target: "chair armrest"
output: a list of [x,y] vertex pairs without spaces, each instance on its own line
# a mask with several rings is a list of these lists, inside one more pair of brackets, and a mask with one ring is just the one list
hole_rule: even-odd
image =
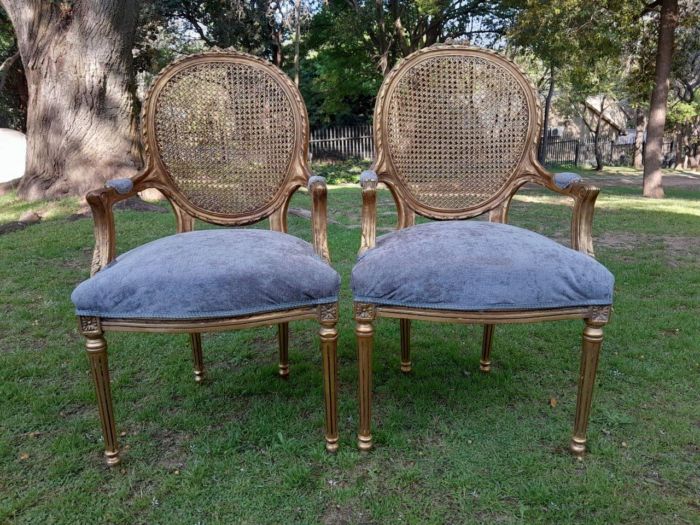
[[327,232],[327,191],[326,178],[319,176],[311,176],[308,181],[307,187],[312,198],[312,204],[311,217],[313,237],[313,245],[317,254],[330,264],[330,256],[328,247]]
[[116,236],[113,212],[113,207],[116,203],[134,196],[146,188],[141,185],[135,185],[133,179],[114,179],[107,182],[104,187],[90,192],[86,196],[86,200],[91,207],[94,223],[95,246],[91,268],[91,276],[102,269],[116,257]]
[[543,178],[535,181],[560,194],[570,197],[574,200],[574,206],[572,214],[571,231],[571,247],[593,257],[594,253],[592,235],[592,225],[595,203],[599,193],[600,189],[594,185],[585,183],[579,175],[568,172],[553,174],[538,165],[538,174]]
[[376,192],[378,181],[378,177],[375,171],[371,169],[363,172],[360,177],[360,183],[362,190],[362,198],[363,202],[361,220],[361,243],[359,255],[375,246],[376,238]]

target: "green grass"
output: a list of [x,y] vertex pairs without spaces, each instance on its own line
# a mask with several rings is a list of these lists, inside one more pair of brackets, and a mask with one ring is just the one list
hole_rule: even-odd
[[[292,324],[290,380],[276,378],[276,333],[273,327],[204,336],[204,348],[209,377],[203,386],[194,384],[186,336],[108,333],[114,396],[124,464],[112,471],[103,466],[99,425],[88,368],[69,297],[74,286],[87,277],[93,240],[90,219],[67,221],[68,211],[38,225],[0,237],[0,523],[376,523],[700,523],[700,270],[700,205],[697,192],[669,189],[665,201],[642,200],[634,188],[606,188],[601,195],[594,227],[598,257],[616,276],[615,314],[606,331],[590,427],[590,454],[581,462],[567,454],[575,401],[581,322],[502,326],[496,330],[492,375],[479,374],[480,327],[414,323],[412,375],[399,372],[399,323],[387,320],[377,322],[374,363],[374,432],[376,449],[366,456],[356,452],[356,366],[349,275],[359,243],[360,192],[347,186],[329,190],[330,244],[333,263],[343,277],[339,348],[341,450],[334,457],[323,452],[321,366],[315,322]],[[511,221],[566,242],[571,207],[556,196],[526,189],[514,202]],[[117,211],[120,251],[173,232],[174,220],[170,214]],[[390,194],[380,192],[380,228],[394,225]],[[310,224],[302,218],[290,217],[290,232],[310,240]],[[14,214],[12,197],[0,202],[2,216]],[[309,208],[308,195],[298,194],[292,206]],[[54,204],[64,210],[77,203]]]

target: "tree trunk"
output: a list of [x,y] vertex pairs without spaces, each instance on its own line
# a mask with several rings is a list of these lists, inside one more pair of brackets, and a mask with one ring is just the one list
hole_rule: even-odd
[[543,125],[543,133],[540,148],[539,160],[540,164],[544,165],[546,161],[546,157],[548,144],[549,126],[549,118],[554,92],[555,79],[554,78],[554,68],[550,66],[550,80],[548,92],[545,102]]
[[653,198],[663,198],[661,162],[664,129],[665,125],[669,87],[669,80],[674,42],[674,34],[678,21],[678,0],[662,0],[661,9],[655,71],[655,80],[651,98],[644,163],[643,196]]
[[641,107],[637,107],[636,112],[636,124],[634,148],[634,154],[633,167],[636,169],[643,169],[644,134],[646,125],[646,115],[644,111]]
[[294,55],[294,79],[296,86],[299,86],[300,72],[300,47],[301,25],[301,12],[300,8],[301,0],[296,0],[294,6],[295,18]]
[[595,171],[602,171],[604,167],[603,154],[600,148],[600,136],[602,131],[603,123],[603,118],[605,109],[606,96],[602,96],[601,101],[600,111],[597,117],[596,126],[594,132],[594,151],[596,163]]
[[137,138],[134,78],[132,68],[132,55],[139,0],[103,0],[91,2],[49,2],[42,0],[0,0],[14,27],[27,81],[29,96],[27,115],[27,169],[18,189],[20,197],[31,200],[83,194],[102,185],[107,179],[132,176],[141,163]]

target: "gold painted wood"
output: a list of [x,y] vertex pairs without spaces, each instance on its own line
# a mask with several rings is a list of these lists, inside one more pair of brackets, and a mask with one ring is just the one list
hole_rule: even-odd
[[317,312],[317,306],[305,307],[240,317],[207,319],[187,319],[174,321],[166,320],[138,319],[101,319],[101,326],[106,330],[113,331],[171,333],[196,333],[224,331],[234,329],[252,328],[299,320],[312,319],[316,318]]
[[336,327],[338,320],[338,304],[334,303],[329,305],[320,305],[318,311],[318,316],[321,327],[319,332],[321,343],[321,353],[323,365],[325,412],[325,430],[326,450],[334,454],[338,449],[339,434],[338,429],[337,394],[338,373],[337,364],[337,346],[338,332]]
[[411,352],[410,346],[411,342],[411,319],[400,319],[400,333],[401,355],[401,364],[400,368],[403,373],[410,373],[412,365],[410,356]]
[[87,335],[86,348],[97,399],[100,420],[105,447],[104,453],[107,465],[111,467],[119,464],[120,460],[111,390],[111,385],[108,365],[107,344],[102,334],[93,334]]
[[289,358],[288,354],[289,342],[289,322],[277,324],[278,334],[279,358],[278,372],[281,378],[287,379],[289,376]]
[[[538,95],[532,83],[515,64],[505,57],[488,50],[457,44],[438,44],[416,52],[399,63],[384,80],[376,101],[374,119],[374,137],[376,157],[371,168],[377,175],[378,181],[389,188],[397,206],[399,230],[414,224],[413,213],[438,220],[468,219],[487,213],[492,222],[506,222],[511,198],[525,183],[535,183],[562,195],[572,198],[574,202],[571,230],[571,245],[575,249],[593,256],[592,229],[593,211],[599,188],[583,182],[577,182],[564,189],[555,185],[553,175],[540,165],[537,159],[537,143],[541,128],[541,110]],[[510,169],[499,174],[496,170],[486,182],[482,176],[483,162],[488,161],[493,169],[499,166],[498,158],[507,153],[507,141],[498,153],[491,153],[487,160],[484,152],[493,147],[491,106],[485,103],[488,89],[501,90],[501,103],[507,94],[498,85],[499,80],[507,84],[522,103],[511,118],[522,121],[517,133],[504,129],[504,136],[521,136],[518,143],[523,152]],[[460,89],[451,75],[450,64],[461,62],[466,76],[472,71],[471,81],[476,85],[473,95],[485,99],[473,101],[478,110],[476,118],[449,121],[455,105],[432,100],[435,82],[456,95]],[[374,246],[372,217],[376,217],[376,200],[370,196],[372,187],[363,185],[363,216],[361,252]],[[402,79],[411,78],[412,70],[428,67],[432,61],[436,61],[434,67],[411,81],[425,89],[425,98],[407,96],[406,85],[402,95],[400,86]],[[405,166],[414,163],[424,167],[415,174],[422,182],[413,184],[399,174],[395,158],[398,146]],[[404,111],[403,139],[391,138],[391,123],[397,111]],[[469,138],[459,126],[474,127],[479,117],[484,120],[481,142]],[[460,168],[465,169],[464,175],[448,182],[431,182],[431,177],[439,181],[447,166],[459,173]],[[435,127],[435,138],[417,136],[414,129],[430,121],[429,129]],[[431,156],[420,156],[420,150],[403,144],[406,139],[433,151]],[[455,152],[474,152],[466,159],[470,164],[455,164]],[[430,204],[432,196],[442,193],[449,196],[442,207]],[[399,89],[399,99],[392,99]],[[483,87],[479,82],[492,82]]]
[[[122,195],[112,188],[102,188],[91,192],[85,197],[91,207],[95,223],[95,245],[91,275],[103,268],[116,257],[114,220],[112,208],[116,203],[135,196],[149,188],[156,188],[171,202],[176,216],[178,232],[192,231],[195,218],[213,224],[233,226],[249,225],[269,217],[273,230],[286,232],[288,204],[295,191],[306,185],[311,175],[308,165],[309,127],[307,113],[298,89],[282,71],[260,58],[234,51],[211,50],[179,59],[163,70],[154,81],[144,104],[142,131],[146,167],[132,178],[133,189]],[[177,159],[177,173],[173,172],[173,162],[167,163],[162,159],[163,147],[171,140],[177,140],[185,132],[195,134],[208,126],[208,121],[180,131],[176,124],[156,124],[157,116],[177,113],[178,109],[169,106],[170,98],[161,99],[162,94],[186,81],[186,89],[210,90],[208,97],[226,96],[227,89],[221,73],[207,77],[209,69],[216,71],[237,71],[250,72],[266,80],[266,91],[255,91],[256,100],[262,96],[273,97],[289,117],[289,127],[278,121],[271,112],[269,119],[243,119],[250,131],[259,134],[259,142],[265,142],[262,133],[268,138],[287,133],[292,137],[290,156],[283,162],[273,159],[278,150],[274,147],[250,153],[278,165],[285,165],[273,185],[264,171],[259,174],[263,181],[242,187],[243,194],[232,193],[238,183],[226,182],[227,170],[247,170],[247,156],[236,156],[230,145],[238,135],[227,136],[235,126],[227,127],[221,122],[221,134],[214,136],[201,136],[201,155],[188,157],[185,152],[169,151],[169,155]],[[312,191],[315,211],[312,218],[315,248],[320,256],[328,260],[327,242],[323,243],[326,227],[326,193],[315,185]],[[219,174],[200,171],[202,163],[212,162],[212,151],[216,152]],[[199,173],[196,183],[187,180],[187,165]],[[247,89],[245,82],[239,80],[236,89]],[[246,205],[247,201],[262,203],[251,207]],[[256,178],[246,175],[245,180]],[[249,165],[257,166],[257,161]]]
[[586,436],[591,408],[593,391],[600,352],[603,339],[602,323],[586,318],[583,336],[581,359],[573,436],[570,445],[571,452],[580,457],[584,455],[586,450]]
[[[158,189],[172,205],[178,234],[193,231],[196,219],[223,226],[245,226],[269,217],[271,230],[286,233],[288,206],[293,193],[307,184],[312,175],[308,166],[309,128],[307,112],[298,89],[282,71],[262,59],[235,51],[217,49],[180,58],[165,68],[153,82],[143,106],[142,127],[145,168],[132,178],[133,189],[123,194],[106,187],[91,192],[85,197],[92,209],[95,225],[95,246],[91,271],[92,276],[113,261],[117,255],[113,205],[150,188]],[[200,333],[278,324],[279,329],[280,376],[288,375],[288,322],[315,318],[321,321],[322,352],[324,356],[324,396],[326,403],[326,447],[332,451],[338,447],[336,395],[337,312],[332,323],[321,314],[338,305],[321,305],[229,318],[168,320],[138,319],[101,319],[94,317],[79,317],[80,330],[87,338],[107,452],[107,464],[116,464],[118,459],[103,330],[189,334],[193,353],[195,380],[201,382],[205,376]],[[326,185],[317,178],[311,186],[313,246],[317,254],[328,262]],[[270,256],[284,257],[283,253]]]
[[375,247],[376,235],[376,199],[377,181],[361,181],[362,191],[361,233],[361,244],[359,252],[360,255],[369,249]]
[[201,333],[189,333],[190,341],[193,355],[194,373],[196,383],[201,383],[204,381],[205,371],[202,348]]
[[[541,131],[541,111],[537,90],[515,63],[494,52],[460,44],[437,44],[414,53],[396,65],[384,80],[376,101],[373,124],[376,157],[370,169],[374,176],[361,181],[363,197],[360,254],[376,245],[376,188],[379,183],[388,187],[396,204],[399,229],[413,226],[416,214],[436,220],[462,220],[486,214],[491,222],[506,223],[513,195],[525,184],[534,183],[573,200],[571,227],[571,247],[593,257],[592,222],[598,187],[579,181],[562,188],[555,184],[554,176],[538,163],[537,144]],[[355,303],[355,312],[359,367],[360,428],[358,446],[363,450],[371,449],[371,358],[374,317],[397,318],[401,320],[402,369],[409,360],[409,322],[415,320],[484,325],[480,370],[490,372],[494,325],[506,323],[525,323],[583,318],[589,325],[599,327],[609,322],[610,306],[602,306],[516,311],[462,312]],[[572,451],[580,455],[585,448],[585,433],[590,411],[590,398],[599,348],[593,328],[584,333],[584,347]]]
[[493,337],[495,325],[491,324],[485,324],[483,328],[482,349],[480,361],[480,371],[484,373],[489,373],[491,370],[491,362],[490,355],[492,347]]
[[330,256],[328,247],[327,232],[327,189],[325,181],[316,179],[311,184],[310,191],[312,199],[312,217],[313,243],[316,253],[322,257],[326,262],[330,263]]
[[449,310],[439,310],[389,306],[380,306],[375,307],[377,317],[398,318],[403,318],[426,321],[471,324],[484,324],[525,323],[570,319],[581,319],[591,316],[597,307],[582,307],[557,309],[527,310],[522,311],[514,310],[479,312],[465,312]]
[[358,303],[354,303],[356,326],[355,330],[358,344],[358,369],[359,373],[358,390],[359,414],[358,448],[362,451],[368,451],[372,449],[371,420],[372,388],[372,373],[373,327],[373,321],[375,317],[375,310],[373,305]]

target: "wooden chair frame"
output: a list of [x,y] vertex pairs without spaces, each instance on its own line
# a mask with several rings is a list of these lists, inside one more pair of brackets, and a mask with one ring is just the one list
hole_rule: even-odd
[[[490,51],[463,45],[438,44],[414,53],[394,68],[384,81],[377,98],[374,119],[375,161],[362,182],[362,231],[360,254],[374,246],[376,234],[376,191],[378,182],[385,184],[391,192],[397,207],[399,229],[415,225],[415,214],[438,220],[468,219],[487,213],[491,222],[506,223],[511,199],[520,187],[527,183],[534,183],[574,200],[571,228],[571,248],[593,256],[592,221],[598,188],[579,180],[563,188],[555,183],[554,176],[543,168],[537,160],[537,143],[541,128],[541,114],[538,96],[534,87],[517,66],[506,58]],[[473,207],[455,210],[442,210],[420,204],[398,175],[388,149],[387,118],[390,95],[401,75],[424,60],[437,56],[467,56],[478,57],[497,64],[514,75],[526,94],[530,121],[525,152],[503,186],[490,198]],[[597,365],[603,337],[603,327],[609,320],[611,306],[594,306],[571,308],[515,311],[459,311],[401,307],[355,302],[354,313],[358,345],[359,379],[359,421],[358,448],[369,451],[372,447],[371,423],[373,322],[380,317],[400,319],[401,343],[401,369],[405,374],[411,371],[410,348],[410,334],[411,320],[476,324],[484,325],[480,367],[481,372],[489,373],[491,369],[491,351],[495,325],[506,323],[527,323],[565,319],[582,319],[584,323],[582,351],[574,428],[569,450],[580,457],[586,451],[586,436]]]
[[[144,105],[142,130],[146,167],[131,179],[131,189],[120,193],[115,188],[107,187],[90,192],[86,198],[92,210],[95,225],[94,230],[96,240],[91,271],[92,276],[116,258],[113,206],[118,202],[135,196],[146,189],[155,188],[165,195],[174,210],[178,233],[193,231],[195,219],[219,225],[232,226],[249,225],[269,217],[271,230],[287,233],[287,208],[294,192],[308,183],[312,201],[311,217],[314,249],[326,262],[330,262],[327,238],[327,192],[325,181],[319,177],[313,178],[308,166],[309,125],[306,110],[297,88],[282,71],[262,59],[238,52],[216,50],[184,57],[165,68],[153,84]],[[158,152],[154,123],[158,94],[173,76],[187,67],[209,63],[236,63],[261,68],[275,79],[290,101],[293,109],[296,146],[285,178],[273,199],[262,207],[245,214],[224,214],[211,212],[193,205],[174,185]],[[313,318],[319,321],[324,384],[326,449],[333,453],[338,447],[337,408],[337,338],[338,304],[332,303],[237,317],[167,321],[148,319],[117,319],[79,316],[79,330],[87,339],[86,347],[95,386],[105,447],[106,463],[111,466],[120,462],[108,367],[107,346],[104,335],[105,331],[189,333],[193,353],[195,382],[202,383],[205,374],[200,333],[273,325],[278,325],[279,359],[279,374],[283,379],[289,376],[288,349],[288,322]]]

